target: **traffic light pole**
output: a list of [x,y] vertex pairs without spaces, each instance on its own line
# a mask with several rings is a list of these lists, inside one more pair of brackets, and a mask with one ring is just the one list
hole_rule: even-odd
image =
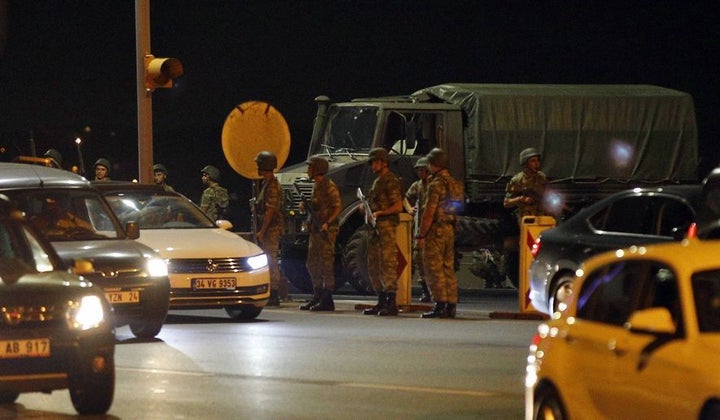
[[150,54],[150,29],[149,0],[135,0],[136,50],[137,94],[138,138],[138,174],[140,183],[152,183],[153,147],[152,102],[152,91],[146,88],[145,82],[146,78],[145,59],[146,55]]

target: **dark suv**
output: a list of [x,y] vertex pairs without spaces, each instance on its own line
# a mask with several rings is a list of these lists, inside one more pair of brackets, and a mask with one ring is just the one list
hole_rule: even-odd
[[[102,289],[70,271],[48,243],[21,219],[19,212],[9,212],[7,199],[0,200],[0,404],[13,403],[22,392],[46,392],[68,388],[74,408],[81,414],[104,414],[113,402],[115,378],[114,356],[115,338],[112,310]],[[92,265],[87,261],[78,261],[73,271],[92,270]]]
[[586,258],[602,251],[652,243],[678,241],[686,237],[705,209],[702,185],[675,185],[651,188],[635,188],[616,193],[584,209],[556,227],[542,232],[537,240],[533,251],[534,259],[529,268],[530,300],[537,310],[549,314],[559,309],[564,299],[571,293],[575,271]]
[[31,225],[50,243],[69,267],[78,259],[90,260],[94,267],[95,271],[84,276],[101,287],[114,309],[116,325],[128,325],[135,336],[150,339],[159,333],[168,311],[170,288],[166,264],[154,250],[133,240],[139,236],[139,229],[136,224],[130,224],[124,229],[98,191],[92,188],[86,179],[71,172],[37,165],[9,163],[0,163],[0,192],[6,195],[17,205]]

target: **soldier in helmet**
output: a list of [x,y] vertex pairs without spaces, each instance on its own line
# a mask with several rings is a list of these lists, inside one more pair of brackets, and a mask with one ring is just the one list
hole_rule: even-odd
[[397,227],[399,223],[399,214],[403,209],[403,201],[401,183],[397,176],[389,168],[389,155],[387,150],[383,148],[374,148],[369,152],[368,161],[373,171],[377,176],[368,194],[368,201],[376,221],[376,226],[370,238],[370,243],[379,245],[368,247],[368,272],[373,288],[378,293],[378,303],[362,312],[367,315],[392,316],[397,315],[396,296],[398,283],[397,268],[398,261],[397,257],[396,244]]
[[[429,181],[429,171],[427,167],[427,157],[420,157],[414,166],[418,178],[408,189],[405,194],[405,198],[403,203],[406,211],[413,217],[414,236],[418,236],[422,216],[421,209],[427,185]],[[417,245],[417,240],[413,240],[413,250],[412,259],[413,267],[416,271],[418,281],[422,289],[422,295],[420,299],[421,302],[431,302],[430,292],[427,285],[423,271],[422,253]]]
[[278,181],[273,174],[277,166],[277,157],[271,151],[261,151],[255,158],[259,175],[262,177],[262,183],[258,195],[255,200],[256,212],[259,218],[258,223],[260,227],[256,233],[256,240],[267,256],[269,261],[271,289],[270,299],[266,305],[270,306],[280,306],[280,300],[279,291],[282,279],[280,274],[278,257],[280,240],[284,227],[284,217],[282,211],[282,192]]
[[63,161],[62,155],[61,154],[57,149],[51,148],[46,151],[43,156],[49,159],[50,159],[52,166],[57,168],[62,169]]
[[447,153],[439,148],[434,148],[427,154],[427,162],[430,173],[430,180],[427,186],[422,208],[422,220],[417,238],[418,245],[422,250],[425,276],[431,293],[432,299],[435,303],[433,310],[422,314],[421,318],[455,318],[458,295],[458,285],[454,267],[455,263],[454,247],[456,216],[448,213],[450,196],[448,191],[451,180],[451,176],[448,170],[449,162]]
[[524,216],[534,215],[535,216],[545,215],[542,205],[547,181],[545,174],[540,171],[541,165],[541,154],[534,148],[526,148],[520,152],[519,159],[522,170],[514,176],[506,186],[506,193],[503,204],[505,208],[514,208],[516,215],[519,224]]
[[314,156],[305,161],[308,165],[307,172],[309,177],[315,182],[309,204],[311,208],[306,210],[311,214],[308,227],[309,233],[309,241],[306,264],[313,284],[313,296],[309,302],[300,306],[301,310],[322,311],[334,311],[334,304],[332,296],[335,285],[334,272],[335,244],[339,229],[338,216],[342,208],[340,193],[335,183],[325,176],[329,168],[328,162],[324,157]]
[[95,181],[110,181],[110,173],[111,165],[109,160],[105,158],[99,158],[95,163],[94,167],[95,173]]
[[210,165],[206,165],[201,171],[202,181],[207,187],[202,193],[200,208],[214,221],[221,219],[224,217],[229,204],[228,192],[226,188],[222,187],[219,183],[221,177],[220,170],[214,166]]
[[153,175],[154,183],[163,187],[165,191],[174,191],[173,187],[167,184],[167,180],[168,174],[167,168],[162,164],[153,164]]

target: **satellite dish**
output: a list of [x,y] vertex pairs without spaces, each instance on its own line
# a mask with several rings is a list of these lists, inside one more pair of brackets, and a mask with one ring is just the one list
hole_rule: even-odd
[[289,128],[282,114],[270,104],[259,101],[249,101],[238,105],[230,112],[225,121],[222,132],[222,147],[226,160],[236,172],[248,179],[260,179],[257,170],[255,159],[258,153],[265,150],[273,152],[277,158],[279,169],[283,166],[289,154],[291,142]]

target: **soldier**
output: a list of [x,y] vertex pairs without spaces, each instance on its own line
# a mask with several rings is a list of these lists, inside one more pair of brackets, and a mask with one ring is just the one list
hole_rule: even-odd
[[526,148],[519,154],[519,159],[522,170],[514,176],[506,186],[506,193],[503,204],[505,208],[515,208],[515,212],[519,225],[524,216],[532,215],[537,216],[545,215],[542,205],[542,202],[547,182],[545,174],[540,171],[541,165],[541,154],[534,148]]
[[255,233],[258,244],[267,255],[270,269],[271,294],[267,306],[280,306],[279,291],[281,279],[278,259],[280,238],[283,232],[284,224],[282,209],[282,192],[278,181],[273,174],[277,166],[277,157],[270,151],[261,151],[255,158],[259,175],[263,178],[260,191],[255,201],[256,213],[259,218],[260,229]]
[[63,159],[61,154],[57,149],[51,148],[45,152],[43,156],[50,159],[51,163],[52,166],[56,168],[62,169]]
[[166,168],[163,164],[154,164],[153,167],[153,173],[154,183],[163,187],[165,191],[174,191],[173,187],[167,184],[167,180],[168,172]]
[[335,285],[334,273],[335,243],[339,229],[338,216],[342,208],[340,193],[335,183],[325,176],[329,168],[329,164],[325,158],[318,156],[314,156],[305,161],[308,165],[307,174],[315,182],[307,211],[311,216],[308,223],[309,241],[306,265],[312,281],[314,290],[313,299],[299,307],[303,310],[320,311],[335,311],[332,295]]
[[227,189],[219,185],[221,175],[219,169],[211,165],[206,165],[201,171],[202,181],[207,187],[202,193],[200,208],[214,221],[223,218],[229,204],[228,192]]
[[394,316],[398,313],[396,305],[397,281],[397,266],[396,233],[399,222],[399,214],[403,209],[403,202],[400,179],[389,169],[389,155],[387,150],[383,148],[373,148],[369,153],[368,160],[372,170],[377,176],[368,194],[368,201],[376,222],[376,227],[371,235],[370,242],[373,246],[368,246],[368,272],[373,288],[378,294],[378,303],[362,312],[367,315]]
[[95,181],[109,181],[110,179],[109,172],[110,174],[111,165],[109,160],[105,158],[99,158],[95,163],[94,167],[95,173]]
[[438,148],[434,148],[427,155],[428,168],[431,173],[424,200],[422,211],[422,221],[419,234],[416,238],[423,254],[424,270],[432,298],[435,303],[433,310],[422,314],[421,318],[455,318],[458,298],[458,288],[454,265],[454,244],[456,216],[449,213],[450,199],[449,195],[450,175],[448,169],[448,157],[446,152]]
[[[422,157],[416,161],[414,166],[418,179],[408,189],[405,194],[404,206],[407,212],[414,218],[413,222],[414,228],[414,236],[418,235],[422,216],[421,209],[428,181],[429,172],[427,166],[427,157]],[[422,289],[422,295],[420,299],[421,302],[431,302],[430,292],[427,285],[423,271],[422,253],[417,245],[417,240],[414,240],[412,257],[413,265],[417,273],[418,281]]]

